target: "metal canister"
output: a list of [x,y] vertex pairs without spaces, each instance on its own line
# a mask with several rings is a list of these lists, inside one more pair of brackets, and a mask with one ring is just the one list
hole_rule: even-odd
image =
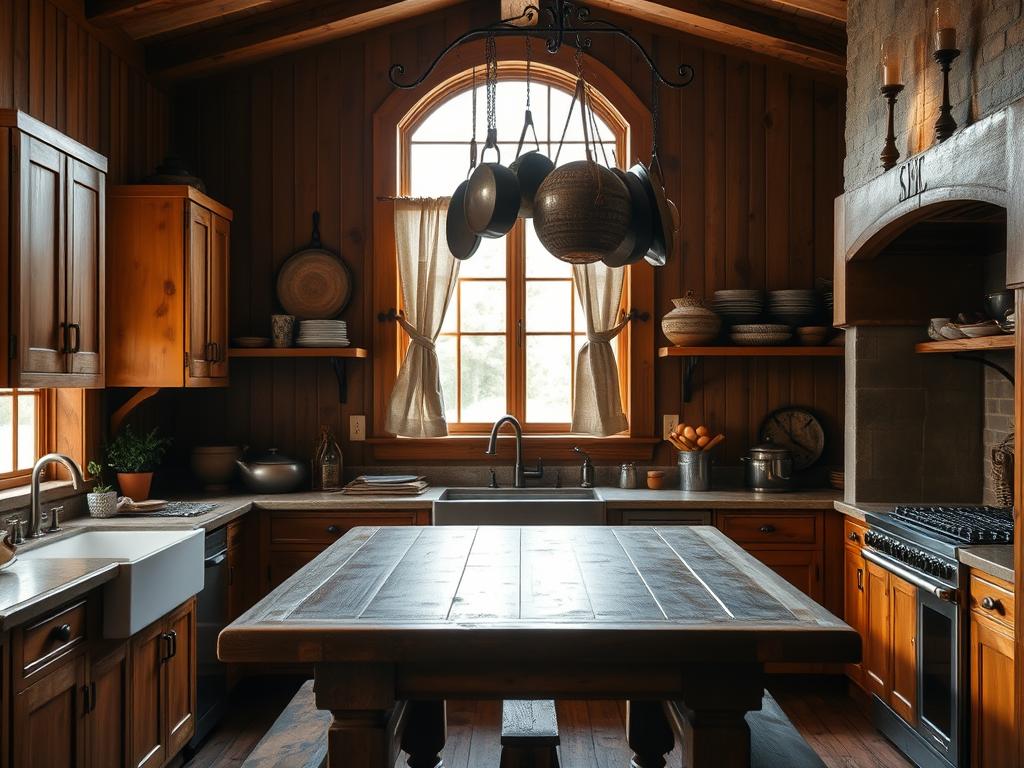
[[620,465],[619,487],[625,489],[633,489],[637,488],[637,472],[635,463],[629,462]]
[[679,487],[681,491],[709,491],[711,486],[711,454],[704,451],[679,451],[678,456],[679,480]]

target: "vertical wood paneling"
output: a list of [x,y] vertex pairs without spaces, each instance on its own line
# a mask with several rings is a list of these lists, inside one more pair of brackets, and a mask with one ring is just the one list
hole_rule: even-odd
[[[273,287],[280,262],[309,240],[309,212],[318,207],[324,244],[340,253],[354,273],[355,295],[345,314],[355,343],[369,344],[376,321],[370,294],[373,264],[372,140],[394,141],[371,135],[373,113],[391,92],[386,73],[394,61],[423,66],[441,42],[490,17],[489,8],[467,5],[266,62],[220,77],[181,86],[176,96],[175,145],[197,162],[212,194],[236,210],[233,230],[231,335],[269,334],[269,315],[276,310]],[[680,204],[680,256],[658,273],[656,305],[648,308],[655,323],[687,289],[707,297],[716,289],[810,287],[814,278],[831,276],[832,202],[841,185],[842,89],[798,69],[704,47],[700,41],[622,19],[667,72],[683,61],[696,66],[697,80],[683,92],[662,93],[661,153],[669,195]],[[349,362],[349,404],[340,406],[334,376],[327,361],[281,362],[235,361],[228,395],[190,391],[179,396],[191,420],[225,425],[222,438],[309,456],[319,423],[330,425],[342,439],[346,462],[368,461],[361,444],[347,443],[347,416],[372,411],[372,373],[368,364]],[[821,412],[832,442],[826,461],[835,464],[842,452],[842,366],[835,361],[741,360],[706,359],[697,370],[693,403],[680,403],[680,365],[674,360],[657,361],[655,386],[656,414],[679,412],[686,421],[709,421],[729,436],[719,459],[732,465],[756,439],[757,426],[771,408],[797,403]],[[593,52],[622,76],[645,103],[650,103],[650,74],[641,58],[625,42],[602,41]],[[469,46],[458,54],[467,67],[480,60],[480,46]],[[656,460],[671,463],[673,455],[664,448]]]

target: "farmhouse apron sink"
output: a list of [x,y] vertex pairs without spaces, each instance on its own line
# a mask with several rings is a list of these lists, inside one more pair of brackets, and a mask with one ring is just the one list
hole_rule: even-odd
[[204,581],[204,532],[200,530],[174,531],[156,531],[115,530],[111,531],[88,531],[31,549],[19,551],[18,557],[27,560],[54,559],[106,559],[119,561],[118,575],[104,587],[104,636],[108,638],[128,638],[202,590]]
[[434,525],[602,525],[605,521],[605,504],[593,489],[573,488],[454,488],[444,491],[433,505]]

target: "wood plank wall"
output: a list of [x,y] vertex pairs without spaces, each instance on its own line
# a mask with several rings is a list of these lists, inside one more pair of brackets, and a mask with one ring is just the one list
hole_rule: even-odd
[[[0,0],[0,107],[21,109],[109,158],[108,183],[122,183],[149,174],[165,153],[170,126],[169,101],[166,94],[151,85],[143,72],[103,42],[66,0]],[[124,48],[133,46],[125,39]]]
[[[372,264],[371,167],[371,118],[391,89],[385,77],[390,62],[422,67],[449,37],[490,19],[490,4],[476,3],[178,87],[174,99],[173,143],[195,161],[212,194],[234,209],[231,281],[231,335],[268,334],[275,272],[288,254],[308,242],[310,211],[320,208],[324,243],[341,252],[355,275],[356,295],[345,315],[355,344],[367,344],[378,308],[368,303]],[[725,287],[812,287],[815,277],[831,276],[832,200],[842,189],[844,84],[765,59],[750,58],[674,32],[620,19],[654,54],[667,73],[679,62],[691,62],[698,72],[694,84],[683,92],[663,93],[662,155],[671,197],[680,203],[683,254],[658,273],[657,306],[647,307],[655,323],[671,308],[670,299],[691,289],[704,296]],[[371,458],[362,445],[347,443],[348,415],[370,414],[372,393],[369,365],[351,361],[348,405],[340,407],[330,366],[324,361],[233,361],[229,390],[185,393],[175,400],[163,396],[152,405],[176,434],[180,452],[193,444],[227,440],[257,446],[275,445],[292,455],[309,456],[320,422],[343,436],[346,462],[365,463]],[[705,360],[695,378],[698,389],[691,404],[680,404],[680,367],[674,359],[657,361],[656,413],[680,413],[687,422],[708,422],[729,436],[720,460],[733,465],[756,439],[756,427],[771,408],[794,403],[810,406],[823,416],[830,440],[827,464],[841,462],[843,386],[840,361]],[[627,43],[598,38],[593,49],[649,104],[651,76]],[[663,464],[674,460],[666,445],[656,459]]]

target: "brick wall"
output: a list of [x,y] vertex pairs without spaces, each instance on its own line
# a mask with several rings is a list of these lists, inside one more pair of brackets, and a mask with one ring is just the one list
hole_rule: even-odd
[[[892,32],[900,37],[903,48],[903,79],[906,87],[898,100],[896,115],[897,145],[903,158],[928,148],[933,142],[934,124],[941,101],[942,76],[932,56],[934,35],[931,13],[934,3],[928,0],[850,0],[848,30],[848,80],[845,177],[846,189],[856,188],[881,172],[879,158],[886,131],[886,110],[880,90],[880,48],[884,37]],[[962,127],[1024,96],[1024,18],[1021,0],[959,0],[958,46],[963,53],[954,63],[950,81],[951,100],[958,125]]]

